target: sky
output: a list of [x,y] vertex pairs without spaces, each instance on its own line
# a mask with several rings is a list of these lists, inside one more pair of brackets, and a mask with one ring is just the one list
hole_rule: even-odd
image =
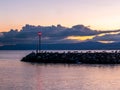
[[91,29],[96,30],[115,30],[120,29],[120,0],[0,0],[0,32],[7,31],[8,31],[11,29],[18,29],[20,30],[25,24],[36,25],[47,26],[51,25],[55,25],[60,24],[67,27],[72,27],[73,25],[82,24],[86,26],[90,26]]

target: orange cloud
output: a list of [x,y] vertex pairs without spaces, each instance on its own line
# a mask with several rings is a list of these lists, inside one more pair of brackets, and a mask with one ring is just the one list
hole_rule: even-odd
[[20,30],[22,27],[22,25],[1,25],[0,30],[0,32],[4,32],[5,30],[5,32],[10,30],[11,29],[16,29]]

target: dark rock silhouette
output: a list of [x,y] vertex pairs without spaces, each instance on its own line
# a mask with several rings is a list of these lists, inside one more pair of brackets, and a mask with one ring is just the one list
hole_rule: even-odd
[[116,52],[104,52],[106,51],[100,52],[94,52],[94,53],[89,51],[89,52],[84,53],[80,52],[70,52],[64,53],[66,52],[61,53],[55,52],[56,53],[51,52],[47,52],[35,53],[33,52],[28,55],[21,60],[21,61],[30,62],[45,63],[68,63],[66,64],[75,63],[77,64],[78,63],[95,64],[120,64],[120,52],[114,51]]

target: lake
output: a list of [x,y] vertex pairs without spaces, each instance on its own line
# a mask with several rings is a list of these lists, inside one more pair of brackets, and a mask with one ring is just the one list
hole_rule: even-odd
[[65,64],[37,64],[22,62],[20,61],[22,57],[26,55],[32,51],[24,51],[20,50],[22,51],[0,51],[0,90],[120,90],[120,65],[110,65],[84,64],[77,64],[79,65],[73,64],[69,65]]

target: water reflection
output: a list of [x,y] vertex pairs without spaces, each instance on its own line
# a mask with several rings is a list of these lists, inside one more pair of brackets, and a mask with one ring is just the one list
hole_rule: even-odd
[[114,68],[113,69],[120,66],[120,64],[63,64],[55,63],[57,64],[51,63],[36,63],[26,62],[22,62],[25,64],[36,66],[44,66],[48,67],[46,66],[50,67],[48,66],[56,67],[60,66],[65,67],[89,67],[87,68],[91,67],[92,69],[92,67],[103,68],[112,68],[110,69]]
[[98,65],[92,64],[94,65],[86,64],[78,64],[80,65],[72,64],[68,64],[70,65],[64,64],[66,65],[60,64],[45,64],[47,65],[41,64],[28,64],[28,66],[32,66],[35,67],[34,75],[34,81],[35,79],[37,83],[36,84],[37,90],[114,90],[112,89],[118,90],[120,87],[119,88],[120,80],[120,66],[118,65]]
[[107,65],[89,64],[48,64],[37,64],[21,62],[18,60],[0,60],[0,90],[119,90],[120,88],[120,65]]

